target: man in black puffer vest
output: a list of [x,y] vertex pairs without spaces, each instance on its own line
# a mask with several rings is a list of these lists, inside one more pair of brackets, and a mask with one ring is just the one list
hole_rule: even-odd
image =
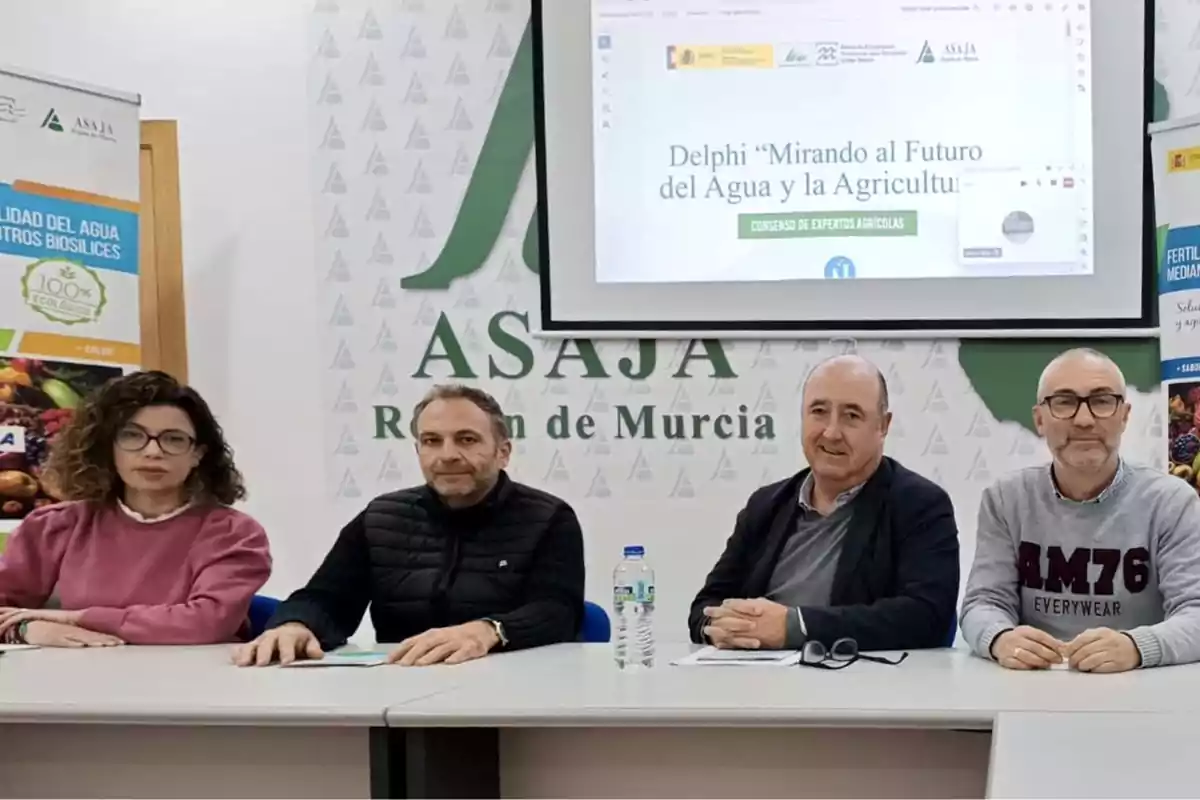
[[581,528],[573,509],[561,499],[511,480],[504,471],[512,450],[505,419],[496,400],[476,388],[457,386],[436,386],[414,409],[418,454],[426,484],[377,497],[346,527],[308,584],[282,603],[262,636],[236,650],[235,662],[247,666],[321,657],[326,650],[342,645],[356,631],[368,606],[378,642],[399,642],[389,659],[406,666],[465,662],[498,649],[514,650],[573,640],[581,623],[585,577]]

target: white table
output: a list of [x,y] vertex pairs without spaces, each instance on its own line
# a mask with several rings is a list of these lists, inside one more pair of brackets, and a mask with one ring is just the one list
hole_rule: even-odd
[[[485,796],[775,796],[984,797],[989,777],[994,796],[1140,794],[1185,794],[1181,776],[1157,765],[1170,755],[1164,745],[1194,745],[1200,712],[1200,667],[1178,667],[1102,677],[1065,672],[1013,673],[959,651],[917,651],[898,667],[861,662],[838,672],[804,668],[670,667],[666,662],[689,651],[689,646],[666,646],[656,669],[633,674],[616,671],[608,645],[564,645],[498,656],[455,667],[403,668],[239,669],[230,665],[228,648],[143,648],[23,651],[0,656],[0,796],[246,797]],[[1125,784],[1131,757],[1162,781]],[[1083,770],[1093,783],[1066,782]]]
[[389,773],[385,716],[386,705],[420,698],[457,684],[449,669],[238,669],[231,664],[229,647],[185,648],[123,647],[80,650],[43,649],[7,653],[0,657],[0,796],[283,797],[361,797],[388,792],[387,784],[404,778]]
[[900,667],[861,662],[839,671],[758,667],[671,667],[667,662],[688,652],[688,646],[665,647],[660,664],[645,673],[623,674],[612,666],[610,648],[600,645],[562,645],[531,652],[495,656],[470,666],[457,688],[389,707],[390,727],[460,728],[499,730],[499,788],[504,796],[909,796],[983,796],[987,779],[991,730],[999,713],[1058,711],[1067,714],[1200,711],[1200,667],[1183,667],[1104,676],[1061,671],[1014,673],[960,651],[914,651]]
[[1094,713],[1004,713],[999,716],[993,736],[993,752],[987,796],[997,798],[1195,798],[1200,792],[1200,783],[1197,779],[1194,754],[1200,753],[1200,715],[1188,714]]

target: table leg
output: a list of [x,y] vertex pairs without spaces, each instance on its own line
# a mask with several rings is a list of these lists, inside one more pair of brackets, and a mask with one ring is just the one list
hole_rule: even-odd
[[376,798],[500,798],[499,750],[499,733],[496,729],[478,728],[372,728],[370,741],[371,781],[371,797]]

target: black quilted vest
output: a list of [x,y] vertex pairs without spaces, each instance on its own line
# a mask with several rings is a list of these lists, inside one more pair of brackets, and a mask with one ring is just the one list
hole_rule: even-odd
[[513,610],[526,602],[522,591],[536,549],[548,531],[551,518],[563,505],[563,500],[511,480],[503,472],[497,485],[484,501],[467,509],[449,509],[428,486],[410,488],[378,497],[367,506],[364,522],[371,576],[371,615],[378,641],[397,642],[433,627],[454,625]]

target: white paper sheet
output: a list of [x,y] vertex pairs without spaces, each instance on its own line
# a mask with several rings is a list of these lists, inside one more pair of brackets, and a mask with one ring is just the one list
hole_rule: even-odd
[[671,663],[675,666],[731,666],[784,667],[794,666],[800,662],[802,654],[799,650],[723,650],[710,646],[701,649]]

